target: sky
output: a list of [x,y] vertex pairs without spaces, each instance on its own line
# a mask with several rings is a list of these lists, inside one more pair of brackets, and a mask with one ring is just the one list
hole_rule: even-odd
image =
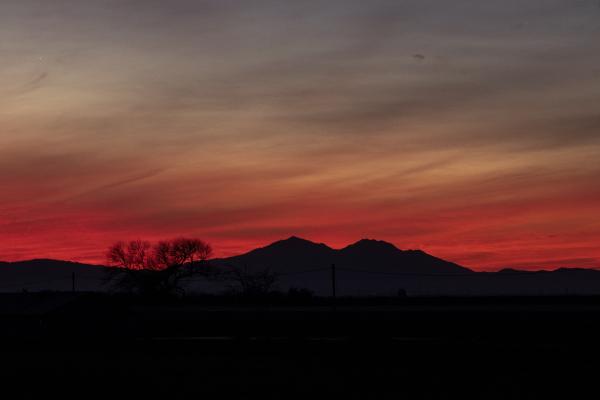
[[600,267],[600,2],[596,0],[317,0],[239,1],[219,0],[3,0],[0,5],[0,260],[54,258],[103,263],[106,248],[116,240],[195,236],[210,242],[218,256],[234,255],[294,234],[339,248],[365,237],[387,240],[404,249],[419,249],[477,270],[512,268]]

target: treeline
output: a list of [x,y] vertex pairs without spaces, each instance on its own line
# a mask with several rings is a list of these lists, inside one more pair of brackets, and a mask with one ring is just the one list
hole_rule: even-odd
[[[199,239],[182,237],[170,240],[165,240],[154,243],[145,240],[119,241],[112,245],[106,253],[107,262],[110,267],[107,279],[118,292],[147,296],[180,296],[185,295],[186,282],[197,279],[224,283],[230,296],[260,297],[278,295],[275,288],[279,276],[267,268],[250,270],[246,268],[232,265],[218,266],[212,265],[209,261],[214,252],[211,245]],[[300,289],[293,289],[288,295],[307,297],[310,292]]]

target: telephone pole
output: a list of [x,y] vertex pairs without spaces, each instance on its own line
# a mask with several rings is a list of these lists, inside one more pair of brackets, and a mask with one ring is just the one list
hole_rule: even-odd
[[71,281],[72,279],[72,292],[75,293],[76,289],[76,285],[75,272],[72,272]]
[[336,306],[336,269],[335,264],[331,264],[331,273],[332,293],[332,298],[333,308],[335,312]]

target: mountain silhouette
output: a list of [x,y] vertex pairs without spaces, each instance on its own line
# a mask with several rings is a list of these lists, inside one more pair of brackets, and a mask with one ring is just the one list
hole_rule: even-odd
[[80,290],[87,290],[94,291],[101,290],[104,285],[107,267],[100,266],[67,261],[47,259],[35,259],[31,260],[14,262],[4,262],[0,263],[0,291],[19,291],[25,289],[35,291],[45,290],[68,291],[72,290],[72,279],[74,273],[76,280],[76,288]]
[[[269,269],[278,275],[278,289],[285,291],[291,288],[306,288],[319,295],[329,295],[331,291],[331,265],[335,263],[337,270],[338,294],[351,296],[394,295],[401,289],[410,295],[445,296],[538,295],[600,295],[600,271],[580,268],[562,268],[552,271],[523,271],[509,268],[496,272],[475,272],[462,266],[438,258],[419,250],[401,250],[392,244],[384,241],[364,239],[340,249],[334,249],[322,243],[317,243],[293,236],[237,256],[210,260],[217,267],[236,266],[259,270]],[[110,287],[106,281],[108,267],[56,260],[38,259],[18,262],[0,262],[0,292],[41,291],[71,291],[73,274],[76,281],[76,291],[107,291]],[[222,293],[226,287],[216,282],[206,282],[200,278],[185,290],[201,293]]]
[[392,244],[384,241],[368,239],[363,239],[338,251],[337,262],[342,267],[346,266],[363,270],[367,270],[372,269],[380,271],[411,273],[426,273],[430,274],[441,273],[468,273],[473,271],[457,264],[446,261],[428,254],[420,250],[401,250]]
[[0,263],[2,265],[19,268],[27,268],[35,270],[39,269],[43,270],[55,268],[60,268],[65,271],[80,272],[91,269],[95,269],[104,266],[87,264],[77,262],[51,259],[33,259],[31,260]]
[[335,258],[336,252],[337,251],[322,243],[316,243],[297,237],[293,236],[287,239],[278,241],[264,247],[255,249],[244,254],[227,258],[213,260],[213,263],[220,265],[231,265],[240,267],[261,268],[267,268],[277,271],[296,271],[300,269],[308,269],[322,267],[329,267]]
[[276,272],[288,272],[319,268],[327,268],[333,264],[340,268],[349,268],[361,270],[372,270],[405,273],[420,273],[437,274],[467,273],[474,272],[469,269],[453,263],[437,258],[419,250],[401,250],[392,244],[384,241],[364,239],[339,250],[334,249],[322,243],[315,243],[308,240],[293,236],[287,239],[275,242],[269,245],[238,256],[214,260],[218,264],[226,264],[240,267],[259,268],[268,268]]

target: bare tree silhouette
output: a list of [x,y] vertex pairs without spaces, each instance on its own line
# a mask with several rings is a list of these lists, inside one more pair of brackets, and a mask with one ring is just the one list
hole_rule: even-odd
[[271,272],[268,268],[260,270],[250,271],[246,267],[230,266],[221,274],[225,281],[229,282],[229,288],[234,292],[247,296],[262,296],[272,292],[278,279],[278,274]]
[[182,280],[197,274],[210,273],[206,261],[212,256],[212,249],[210,245],[198,239],[188,238],[178,238],[171,240],[160,241],[154,245],[148,241],[138,240],[127,242],[120,241],[112,245],[108,250],[106,255],[109,265],[113,267],[110,274],[110,280],[116,283],[121,290],[149,295],[172,294],[181,294],[183,291],[180,284]]

